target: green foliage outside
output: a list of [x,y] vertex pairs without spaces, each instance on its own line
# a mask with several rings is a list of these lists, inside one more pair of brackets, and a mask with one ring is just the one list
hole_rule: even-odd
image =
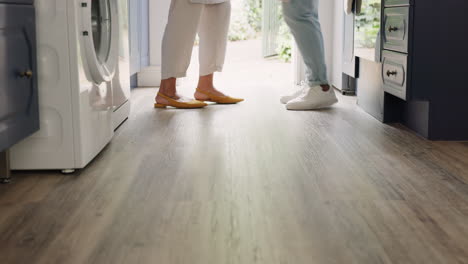
[[[231,25],[228,37],[229,41],[238,41],[256,38],[261,34],[262,28],[262,0],[244,0],[237,2],[238,6],[234,5],[232,14]],[[283,61],[287,62],[291,61],[292,55],[292,37],[288,28],[282,16],[282,10],[279,10],[279,16],[278,18],[281,22],[278,38],[278,46],[277,50],[279,58]],[[282,8],[280,4],[278,8]],[[234,1],[233,4],[236,4]]]
[[373,0],[363,3],[362,10],[367,10],[367,13],[362,13],[357,16],[356,23],[356,44],[358,48],[374,48],[376,43],[375,44],[380,28],[381,4],[380,0]]
[[262,28],[262,0],[243,0],[245,1],[244,10],[246,14],[249,25],[257,32],[261,32]]
[[228,37],[229,41],[238,41],[251,39],[255,38],[258,34],[247,22],[244,17],[240,16],[233,16],[233,19],[231,23],[230,31]]
[[292,50],[293,40],[289,28],[286,24],[283,18],[281,7],[281,5],[279,5],[279,18],[278,18],[281,22],[279,30],[278,43],[278,45],[277,52],[280,59],[285,62],[290,62],[292,58]]
[[261,31],[262,23],[262,0],[242,0],[241,6],[234,6],[232,14],[231,25],[228,37],[230,41],[238,41],[243,40],[252,39],[257,37]]

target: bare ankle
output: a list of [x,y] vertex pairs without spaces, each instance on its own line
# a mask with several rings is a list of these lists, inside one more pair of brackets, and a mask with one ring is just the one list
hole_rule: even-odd
[[176,95],[176,79],[174,78],[169,78],[171,79],[166,79],[161,81],[159,92],[165,95],[172,97]]
[[163,94],[167,96],[172,97],[176,95],[176,90],[174,89],[162,88],[161,87],[159,91],[162,95]]
[[326,92],[330,90],[330,85],[321,85],[323,91]]
[[209,74],[211,75],[201,76],[200,76],[197,88],[198,89],[206,91],[210,91],[215,90],[214,85],[214,74]]

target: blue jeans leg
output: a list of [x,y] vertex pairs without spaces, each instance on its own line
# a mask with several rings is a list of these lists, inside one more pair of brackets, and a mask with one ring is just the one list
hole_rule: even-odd
[[318,8],[319,0],[289,0],[289,2],[283,2],[283,12],[285,20],[291,31],[295,39],[299,49],[303,57],[307,70],[307,80],[310,86],[314,86],[328,84],[327,73],[327,69],[325,59],[324,42],[318,15]]

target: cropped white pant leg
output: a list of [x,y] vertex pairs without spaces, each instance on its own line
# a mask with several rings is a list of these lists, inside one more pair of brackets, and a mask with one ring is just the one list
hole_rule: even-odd
[[230,1],[218,4],[195,4],[190,2],[190,0],[172,0],[168,22],[163,39],[162,52],[162,79],[185,77],[189,66],[195,39],[198,32],[200,40],[199,54],[200,66],[200,76],[208,75],[218,71],[222,71],[226,54],[227,40],[227,36],[229,27],[231,10],[231,6]]

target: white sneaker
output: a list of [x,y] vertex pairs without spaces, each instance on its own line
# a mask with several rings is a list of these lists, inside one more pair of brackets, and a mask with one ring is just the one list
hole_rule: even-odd
[[333,87],[330,87],[329,91],[324,92],[321,86],[316,86],[314,87],[307,88],[303,90],[302,94],[287,103],[286,108],[289,110],[315,110],[329,107],[338,102],[338,100],[335,94]]
[[282,104],[286,104],[290,101],[298,97],[302,94],[304,88],[303,88],[299,90],[298,90],[295,92],[289,95],[287,95],[281,96],[280,101]]

